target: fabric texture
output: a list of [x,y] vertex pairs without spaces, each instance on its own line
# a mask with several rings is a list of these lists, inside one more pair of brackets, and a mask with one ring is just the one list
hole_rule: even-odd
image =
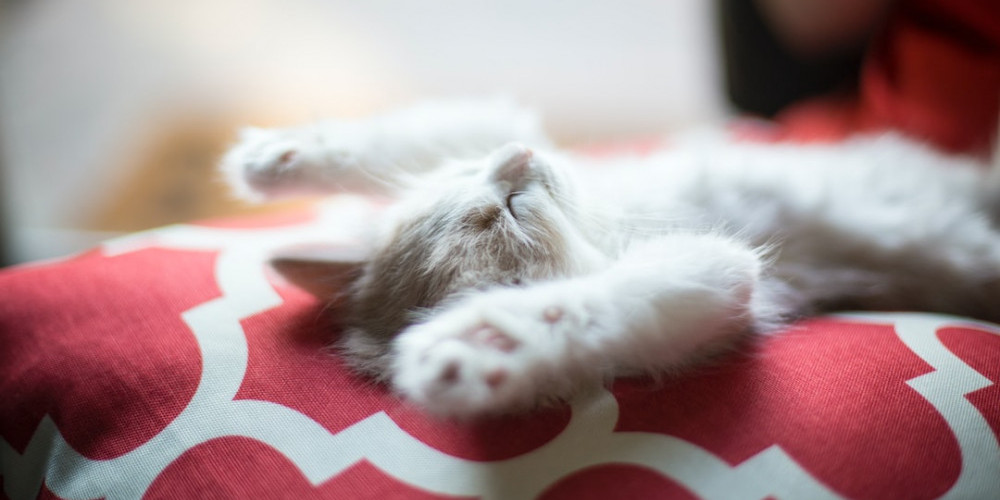
[[311,213],[272,218],[261,228],[249,222],[175,226],[122,239],[62,261],[10,269],[0,273],[0,395],[0,481],[6,498],[666,498],[937,498],[948,494],[963,498],[992,498],[1000,491],[1000,327],[927,314],[875,314],[819,318],[801,323],[719,363],[661,381],[623,380],[578,401],[529,416],[473,422],[444,421],[424,415],[379,386],[353,376],[325,346],[339,333],[315,298],[281,281],[265,264],[271,250],[322,238],[347,241],[349,225],[369,209],[364,200],[341,198],[319,206]]

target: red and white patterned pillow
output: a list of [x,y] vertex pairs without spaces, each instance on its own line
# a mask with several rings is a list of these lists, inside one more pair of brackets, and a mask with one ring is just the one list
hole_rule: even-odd
[[928,314],[873,314],[826,317],[802,322],[721,363],[662,381],[622,380],[570,405],[523,417],[455,423],[428,417],[380,387],[349,374],[336,356],[323,350],[337,330],[320,315],[322,303],[278,279],[265,264],[272,249],[322,238],[349,244],[350,228],[367,208],[359,199],[343,198],[318,206],[314,212],[237,224],[180,225],[134,235],[62,261],[0,271],[0,496],[8,498],[539,498],[550,499],[625,498],[1000,498],[1000,327]]

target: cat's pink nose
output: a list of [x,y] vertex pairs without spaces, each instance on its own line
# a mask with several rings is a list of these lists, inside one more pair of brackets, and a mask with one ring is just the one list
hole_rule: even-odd
[[506,181],[516,185],[529,174],[532,168],[533,151],[525,145],[518,143],[511,143],[502,147],[494,153],[492,158],[495,169],[493,176],[496,180]]

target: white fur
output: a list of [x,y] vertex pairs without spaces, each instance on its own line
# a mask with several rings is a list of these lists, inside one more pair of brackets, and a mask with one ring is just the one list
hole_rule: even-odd
[[[986,210],[996,206],[995,186],[982,166],[971,160],[945,156],[898,136],[862,137],[837,145],[813,146],[734,143],[718,132],[675,139],[672,147],[651,156],[596,160],[548,150],[533,115],[509,103],[427,104],[364,122],[247,133],[222,164],[238,191],[271,194],[303,189],[381,192],[413,183],[412,176],[421,175],[425,187],[399,191],[400,202],[383,221],[383,239],[392,238],[400,221],[438,207],[449,224],[484,205],[505,203],[514,231],[510,246],[557,231],[560,253],[526,285],[460,293],[402,332],[392,341],[387,378],[401,394],[434,412],[455,416],[509,411],[568,396],[586,384],[625,372],[650,373],[681,366],[731,344],[743,334],[767,330],[791,315],[821,311],[830,301],[852,300],[862,307],[913,307],[990,316],[994,294],[1000,292],[1000,238]],[[517,140],[534,147],[511,146],[477,160],[506,142]],[[347,342],[371,350],[364,336]]]
[[[562,397],[582,386],[625,370],[647,372],[684,363],[687,357],[726,336],[747,331],[753,319],[749,311],[751,294],[762,268],[754,251],[724,238],[704,238],[682,235],[660,238],[630,252],[605,271],[581,277],[541,283],[525,289],[503,288],[468,297],[433,319],[404,331],[397,339],[393,383],[403,394],[432,411],[453,415],[515,410],[536,404],[539,397]],[[485,330],[493,334],[478,339],[476,334]],[[454,376],[440,377],[445,370],[454,370]],[[501,381],[493,386],[488,383],[490,376]]]
[[426,102],[360,121],[341,121],[329,120],[286,129],[266,129],[250,127],[243,130],[237,142],[222,159],[221,171],[237,196],[252,201],[278,197],[344,191],[383,192],[392,188],[400,175],[424,172],[436,166],[443,159],[481,156],[513,138],[535,145],[547,144],[537,116],[508,100],[498,98],[491,100],[459,100]]

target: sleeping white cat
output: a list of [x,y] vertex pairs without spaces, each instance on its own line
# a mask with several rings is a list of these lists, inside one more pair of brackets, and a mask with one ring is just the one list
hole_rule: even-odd
[[363,121],[320,123],[292,129],[248,130],[224,159],[222,168],[238,192],[250,198],[312,192],[360,191],[392,196],[395,202],[377,222],[377,230],[358,257],[334,256],[306,282],[327,283],[325,300],[340,292],[348,312],[340,350],[355,369],[388,383],[404,397],[436,413],[460,416],[523,410],[545,401],[568,398],[577,390],[622,373],[656,373],[694,363],[753,334],[768,333],[790,318],[837,309],[918,309],[1000,320],[1000,236],[995,225],[996,175],[972,160],[945,156],[897,136],[857,138],[837,145],[786,145],[734,143],[720,133],[675,140],[661,152],[644,157],[590,158],[553,150],[532,113],[500,100],[427,103]]

